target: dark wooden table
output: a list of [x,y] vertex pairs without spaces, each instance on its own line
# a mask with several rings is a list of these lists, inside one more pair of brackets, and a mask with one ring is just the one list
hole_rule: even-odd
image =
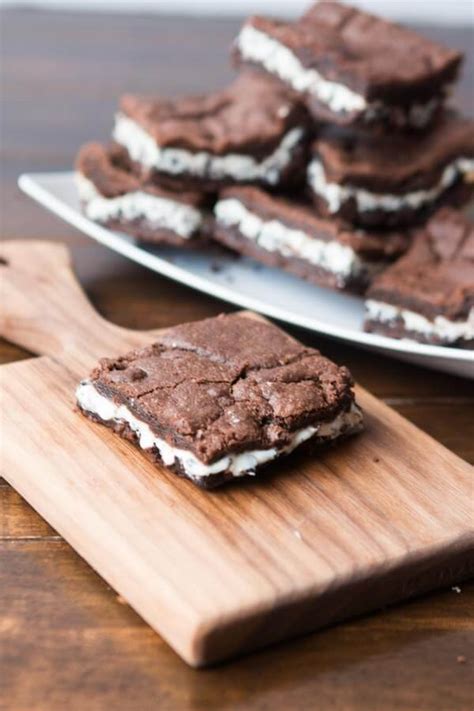
[[[140,619],[4,481],[0,479],[0,655],[0,707],[9,711],[186,710],[232,709],[290,711],[304,709],[388,709],[472,711],[474,704],[472,689],[474,584],[462,584],[460,589],[449,589],[210,670],[191,671],[141,619]],[[16,178],[21,171],[69,169],[78,146],[85,140],[107,138],[118,95],[124,90],[178,93],[221,86],[232,76],[225,57],[239,21],[177,19],[5,10],[1,25],[2,36],[1,237],[61,240],[71,247],[80,277],[96,307],[113,321],[128,327],[162,327],[228,310],[229,306],[148,272],[105,250],[42,210],[17,191]],[[350,367],[359,382],[466,460],[474,461],[474,383],[417,368],[301,332],[296,335]],[[471,42],[471,30],[428,28],[426,33],[466,50]],[[473,65],[468,63],[458,98],[464,109],[474,114]],[[6,342],[0,342],[1,363],[28,357],[27,353]]]

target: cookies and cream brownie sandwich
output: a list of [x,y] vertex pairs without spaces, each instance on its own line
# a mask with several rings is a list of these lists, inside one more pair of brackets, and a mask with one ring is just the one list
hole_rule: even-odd
[[211,191],[226,184],[255,183],[275,188],[291,181],[303,168],[307,116],[303,107],[292,99],[281,85],[261,75],[247,72],[239,76],[230,87],[212,94],[174,99],[144,97],[128,95],[122,97],[113,132],[114,140],[127,149],[131,159],[148,175],[162,185],[180,189],[197,186]]
[[332,126],[320,127],[317,138],[312,147],[312,155],[307,172],[307,180],[310,193],[319,208],[326,214],[338,216],[361,225],[379,227],[409,225],[424,219],[440,204],[460,204],[474,194],[474,122],[451,111],[445,113],[428,132],[421,134],[374,135],[367,132],[343,129]]
[[337,219],[318,216],[312,206],[270,195],[262,190],[254,187],[234,187],[222,190],[214,208],[213,238],[231,249],[260,261],[270,266],[279,267],[319,285],[339,289],[363,290],[375,273],[406,251],[410,241],[410,234],[400,232],[370,232],[356,228]]
[[317,2],[298,22],[285,22],[259,16],[249,17],[235,41],[235,55],[239,64],[256,67],[281,80],[284,84],[305,97],[309,109],[317,119],[342,124],[368,124],[390,125],[400,128],[424,128],[429,124],[443,103],[450,86],[457,77],[462,55],[400,26],[338,2]]
[[207,214],[204,208],[207,201],[206,195],[201,192],[190,191],[173,192],[142,181],[132,171],[127,152],[118,145],[104,146],[98,143],[88,143],[81,148],[76,160],[76,182],[83,211],[87,217],[108,227],[131,234],[139,240],[157,244],[192,247],[204,240],[206,232]]
[[265,465],[298,450],[312,451],[362,430],[362,414],[355,401],[352,378],[347,369],[336,365],[314,349],[305,347],[276,327],[259,319],[233,314],[182,325],[164,331],[154,344],[116,359],[104,359],[86,380],[79,385],[76,395],[79,407],[86,416],[109,427],[147,452],[158,463],[206,488],[212,488],[232,479],[254,474]]
[[442,345],[474,346],[474,226],[461,212],[448,208],[442,208],[417,234],[408,253],[374,280],[366,296],[366,330],[388,336],[409,339],[424,343]]

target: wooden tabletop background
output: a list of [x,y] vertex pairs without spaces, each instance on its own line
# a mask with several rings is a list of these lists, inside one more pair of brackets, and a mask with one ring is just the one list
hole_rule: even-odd
[[[474,663],[474,584],[463,584],[262,652],[212,670],[193,671],[144,623],[4,481],[0,481],[0,705],[9,711],[93,711],[97,709],[141,711],[209,711],[216,709],[295,711],[310,709],[388,709],[473,711],[472,674]],[[168,326],[230,310],[230,306],[153,274],[95,244],[34,204],[17,190],[16,179],[22,171],[69,169],[79,144],[90,139],[107,139],[119,94],[125,90],[176,94],[222,86],[230,77],[228,47],[240,21],[4,10],[1,22],[2,105],[1,144],[1,238],[57,239],[70,245],[80,278],[99,311],[117,324],[144,329]],[[359,382],[459,455],[474,463],[474,383],[404,364],[296,330],[294,334],[350,368]],[[471,29],[428,28],[425,33],[466,51],[472,44]],[[457,100],[466,112],[474,114],[473,61],[467,61]],[[31,355],[11,344],[0,340],[0,362],[14,361]]]

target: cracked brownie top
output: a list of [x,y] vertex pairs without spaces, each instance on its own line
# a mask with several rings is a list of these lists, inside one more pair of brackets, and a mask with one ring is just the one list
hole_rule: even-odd
[[262,448],[285,446],[295,429],[330,420],[349,408],[354,400],[351,375],[346,368],[337,366],[314,349],[305,347],[272,325],[258,320],[238,315],[223,315],[218,317],[169,329],[151,346],[131,352],[117,359],[103,359],[91,375],[91,381],[100,393],[126,406],[139,419],[149,424],[153,432],[173,445],[190,450],[204,462],[210,462],[231,451],[241,451],[254,447]]

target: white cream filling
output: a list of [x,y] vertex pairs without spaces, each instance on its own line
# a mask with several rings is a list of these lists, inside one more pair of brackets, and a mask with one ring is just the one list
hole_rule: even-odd
[[107,198],[100,194],[92,182],[81,173],[76,173],[76,183],[80,199],[84,204],[84,212],[89,219],[99,222],[106,222],[112,219],[119,219],[130,222],[139,219],[144,219],[155,229],[167,229],[186,239],[190,238],[202,225],[202,216],[200,211],[189,205],[141,191],[136,191],[112,198]]
[[374,211],[378,209],[388,212],[394,212],[407,206],[416,209],[431,204],[460,178],[464,180],[472,180],[472,174],[474,170],[474,159],[468,158],[459,158],[445,168],[437,185],[425,190],[418,190],[402,195],[374,193],[362,188],[348,185],[341,185],[337,183],[328,182],[322,162],[315,158],[310,163],[308,167],[308,182],[313,191],[327,202],[329,211],[333,213],[337,212],[345,202],[353,198],[356,202],[358,212]]
[[107,421],[112,420],[128,424],[137,435],[140,447],[146,450],[156,448],[164,464],[168,466],[178,463],[189,478],[196,479],[214,475],[229,470],[234,477],[254,474],[257,466],[289,453],[317,433],[318,437],[336,438],[343,432],[356,431],[362,427],[362,414],[355,402],[349,411],[340,413],[333,421],[316,426],[309,426],[296,431],[288,445],[281,449],[273,448],[251,451],[227,455],[211,464],[205,464],[189,451],[171,446],[153,433],[149,425],[137,419],[125,405],[118,405],[98,392],[92,382],[83,380],[76,391],[77,401],[81,409],[96,415],[102,420]]
[[466,321],[453,321],[439,315],[431,321],[421,314],[386,303],[373,300],[367,300],[365,305],[368,319],[385,323],[401,318],[404,327],[409,331],[420,333],[428,337],[436,337],[447,343],[451,343],[461,339],[469,340],[474,338],[474,307],[470,312]]
[[[236,44],[244,60],[261,64],[269,72],[276,75],[289,84],[297,91],[310,93],[334,112],[365,112],[367,121],[376,120],[390,109],[381,102],[374,102],[368,103],[364,97],[342,84],[325,79],[317,70],[305,68],[291,50],[273,38],[250,25],[245,25],[237,37]],[[434,97],[424,104],[413,104],[408,109],[405,122],[416,127],[423,127],[429,122],[440,101],[438,97]]]
[[203,178],[216,179],[231,178],[237,180],[260,180],[272,185],[278,184],[281,172],[291,163],[295,147],[300,143],[304,133],[303,128],[293,128],[284,137],[275,151],[260,162],[250,155],[238,154],[228,154],[221,156],[202,151],[195,153],[180,148],[163,148],[158,145],[153,137],[149,134],[137,123],[125,115],[118,113],[112,137],[127,149],[131,158],[145,167],[169,174],[178,175],[185,173]]
[[277,220],[264,221],[258,216],[247,209],[239,200],[232,198],[217,201],[214,210],[217,222],[229,227],[236,227],[243,236],[253,241],[261,248],[271,252],[276,252],[286,257],[296,257],[318,266],[327,271],[345,278],[350,275],[357,275],[373,266],[361,260],[350,246],[341,244],[336,241],[325,241],[310,236],[303,231],[289,228]]
[[348,111],[363,111],[367,105],[365,98],[341,84],[326,80],[315,69],[306,69],[292,51],[276,40],[250,25],[245,25],[236,39],[237,46],[244,60],[262,64],[269,73],[275,74],[288,83],[296,90],[313,94],[323,103],[335,112]]

